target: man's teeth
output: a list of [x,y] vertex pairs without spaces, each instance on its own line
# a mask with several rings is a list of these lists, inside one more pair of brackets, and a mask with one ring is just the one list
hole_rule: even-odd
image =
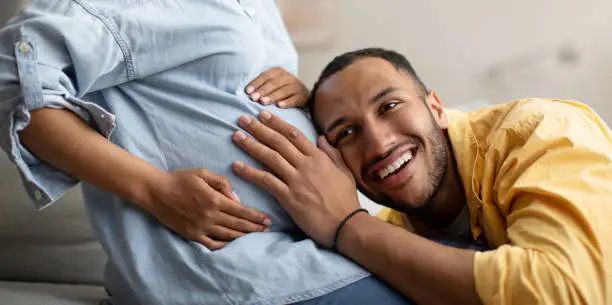
[[407,152],[403,154],[400,158],[393,163],[377,171],[377,173],[380,178],[380,179],[384,179],[391,174],[392,174],[398,169],[406,163],[412,159],[413,155],[412,156],[412,151],[407,151]]

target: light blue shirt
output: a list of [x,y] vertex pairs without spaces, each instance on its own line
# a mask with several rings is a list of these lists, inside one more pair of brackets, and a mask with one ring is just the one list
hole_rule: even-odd
[[[270,215],[273,222],[270,233],[250,234],[231,243],[224,249],[212,252],[201,245],[185,240],[168,230],[147,213],[133,205],[87,184],[83,185],[87,208],[93,227],[109,257],[105,274],[106,284],[117,304],[173,304],[278,304],[295,302],[319,296],[368,276],[365,271],[345,258],[320,248],[302,234],[277,202],[265,191],[237,177],[231,170],[231,162],[238,160],[256,163],[230,141],[240,114],[259,114],[264,107],[249,100],[243,89],[254,78],[271,67],[281,67],[293,73],[297,70],[297,57],[273,0],[38,0],[32,2],[0,31],[0,144],[20,169],[26,189],[39,208],[47,206],[80,181],[38,160],[21,145],[17,133],[29,123],[30,111],[43,107],[70,109],[114,143],[135,155],[163,169],[205,168],[228,177],[243,203]],[[271,105],[270,110],[297,126],[313,141],[316,134],[307,117],[298,109],[283,110]]]

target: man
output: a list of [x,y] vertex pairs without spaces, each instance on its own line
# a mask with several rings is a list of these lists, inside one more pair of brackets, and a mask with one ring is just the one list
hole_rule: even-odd
[[[38,208],[46,208],[70,188],[83,181],[85,204],[95,232],[108,255],[105,283],[115,305],[199,304],[280,304],[314,300],[319,304],[369,302],[402,304],[406,299],[347,258],[320,248],[302,234],[283,209],[263,190],[241,180],[230,169],[235,157],[252,161],[227,139],[237,128],[236,119],[243,113],[257,113],[274,101],[293,102],[293,97],[305,91],[293,75],[297,74],[297,56],[273,0],[209,0],[187,1],[94,0],[52,1],[33,1],[0,30],[0,145],[19,168],[26,188]],[[268,107],[300,128],[314,140],[316,133],[307,116],[299,109],[281,109]],[[295,88],[294,95],[280,94],[274,87]],[[214,251],[236,237],[240,238],[221,250]],[[238,196],[248,208],[238,205]]]
[[[378,49],[364,49],[339,56],[326,67],[313,90],[310,107],[313,120],[323,135],[318,140],[320,151],[296,129],[269,112],[261,113],[258,121],[243,115],[239,124],[262,143],[238,131],[233,137],[236,144],[267,165],[273,174],[236,161],[233,169],[243,177],[260,185],[276,196],[299,226],[316,241],[354,260],[420,304],[612,304],[612,228],[607,224],[612,215],[612,134],[603,121],[585,105],[572,101],[529,99],[467,113],[446,110],[434,92],[427,89],[405,58],[395,52]],[[397,211],[383,213],[386,219],[402,225],[408,218],[414,225],[416,233],[389,224],[360,211],[354,182],[369,197]],[[442,246],[418,234],[460,243],[479,242],[494,248],[485,252]]]

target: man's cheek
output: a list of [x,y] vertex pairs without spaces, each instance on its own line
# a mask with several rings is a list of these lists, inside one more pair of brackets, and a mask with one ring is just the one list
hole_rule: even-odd
[[340,152],[344,162],[347,166],[357,181],[359,179],[359,175],[360,171],[359,164],[356,160],[355,156],[353,155],[349,152],[345,150],[341,149],[339,149]]
[[356,181],[357,181],[363,184],[364,183],[363,179],[365,178],[363,176],[362,178],[361,172],[358,170],[353,170],[351,167],[351,172]]
[[361,180],[365,178],[366,177],[362,177],[362,167],[356,162],[353,161],[355,160],[348,160],[348,163],[346,159],[345,160],[345,164],[347,164],[347,165],[355,179],[357,180]]

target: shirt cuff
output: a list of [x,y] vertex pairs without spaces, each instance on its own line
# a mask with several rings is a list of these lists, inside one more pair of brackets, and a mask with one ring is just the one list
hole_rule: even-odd
[[[22,130],[29,124],[31,117],[30,111],[26,106],[23,102],[13,110],[13,115],[0,128],[9,132],[7,152],[11,161],[17,165],[25,188],[29,196],[34,202],[38,209],[42,209],[53,203],[74,186],[79,183],[79,180],[46,163],[39,160],[26,148],[20,142],[18,132]],[[98,105],[68,96],[52,95],[44,95],[45,107],[70,110],[107,138],[109,138],[115,126],[115,116]]]

